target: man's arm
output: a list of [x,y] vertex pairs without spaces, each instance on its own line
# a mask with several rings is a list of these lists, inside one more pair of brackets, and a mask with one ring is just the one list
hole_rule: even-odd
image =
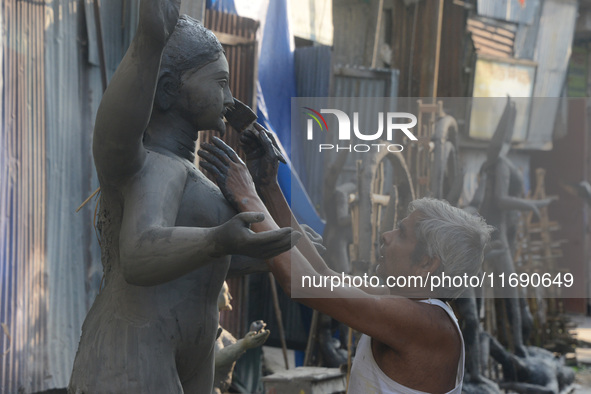
[[[262,130],[260,135],[256,136],[252,133],[243,132],[240,140],[252,149],[259,152],[259,158],[258,167],[267,167],[256,171],[266,174],[264,180],[258,182],[258,194],[252,198],[248,198],[238,201],[229,189],[233,185],[227,185],[220,179],[227,175],[219,172],[224,170],[215,168],[217,166],[232,165],[236,166],[244,164],[234,151],[222,141],[215,136],[212,140],[214,144],[202,144],[202,149],[198,153],[201,158],[206,159],[200,164],[215,176],[220,188],[228,200],[239,212],[252,210],[243,204],[256,200],[260,202],[258,195],[266,202],[258,208],[263,208],[268,212],[267,219],[273,218],[280,227],[292,227],[303,235],[307,234],[295,218],[277,182],[276,174],[278,162],[273,159],[273,149],[272,142],[266,135]],[[342,274],[330,269],[318,252],[318,250],[308,237],[303,236],[296,246],[316,272],[323,276],[333,276]],[[250,187],[254,190],[253,180],[248,173],[239,173],[243,178],[238,181],[243,189]],[[364,289],[367,293],[378,295],[387,293],[386,288],[379,288],[365,287]],[[252,175],[253,170],[249,169]]]
[[[233,255],[231,259],[230,267],[227,274],[227,278],[235,277],[257,272],[270,272],[269,268],[265,261],[258,259],[242,255]],[[326,249],[322,244],[322,239],[319,234],[316,233],[308,226],[303,225],[302,227],[305,231],[306,236],[308,236],[312,242],[316,250],[320,253],[324,253]]]
[[[372,296],[360,289],[353,287],[304,287],[298,279],[304,277],[316,278],[315,284],[326,275],[340,275],[327,268],[323,261],[313,248],[303,244],[303,249],[317,259],[314,264],[301,253],[299,248],[294,248],[289,252],[283,253],[267,261],[272,272],[288,296],[298,297],[298,301],[323,313],[327,314],[353,328],[368,335],[394,349],[400,350],[407,349],[410,344],[416,347],[415,338],[427,336],[421,340],[421,346],[431,347],[440,346],[450,339],[448,333],[443,333],[441,322],[433,321],[430,315],[423,312],[426,306],[405,298],[383,297]],[[232,150],[220,141],[215,141],[218,150],[209,150],[216,153],[217,159],[208,160],[211,155],[199,154],[208,161],[201,165],[213,174],[221,189],[228,198],[234,198],[233,202],[243,211],[259,211],[265,213],[265,220],[252,224],[252,229],[257,232],[264,232],[279,228],[258,196],[249,173],[244,164]],[[287,223],[285,217],[291,218],[291,212],[284,199],[277,201],[267,201],[277,213],[282,225]],[[268,196],[275,197],[275,193]],[[301,242],[306,242],[305,237]]]
[[179,15],[180,0],[142,0],[140,6],[140,17],[137,32],[121,63],[114,74],[102,99],[97,113],[93,141],[93,152],[96,166],[100,176],[110,182],[117,183],[138,171],[143,164],[146,155],[142,143],[143,134],[150,118],[159,72],[161,58],[165,45],[177,22]]

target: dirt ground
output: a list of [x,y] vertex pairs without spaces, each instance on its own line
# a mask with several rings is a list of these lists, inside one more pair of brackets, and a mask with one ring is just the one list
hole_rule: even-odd
[[575,384],[573,393],[582,394],[591,394],[591,317],[579,315],[573,315],[575,316],[570,316],[571,320],[577,324],[577,328],[574,330],[576,337],[581,345],[576,348],[576,357],[578,366],[574,368],[575,370]]
[[573,393],[582,394],[591,394],[591,366],[583,366],[576,369],[575,380],[575,384]]

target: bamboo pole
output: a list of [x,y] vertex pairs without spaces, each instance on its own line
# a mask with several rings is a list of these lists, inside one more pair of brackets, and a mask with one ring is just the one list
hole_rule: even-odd
[[282,321],[282,315],[279,303],[275,280],[273,274],[269,272],[269,277],[273,300],[274,307],[279,329],[280,340],[281,342],[284,360],[286,369],[289,369],[289,366],[287,352],[287,348],[284,329]]
[[438,78],[439,74],[440,56],[441,41],[442,29],[442,22],[443,16],[444,0],[439,0],[438,8],[437,31],[435,54],[434,76],[433,81],[433,88],[432,97],[437,98]]
[[377,13],[377,20],[375,33],[374,38],[374,44],[372,56],[371,68],[375,68],[377,63],[377,58],[381,28],[382,22],[383,6],[384,0],[379,0],[379,3]]
[[96,31],[98,48],[99,59],[100,65],[102,86],[103,88],[103,92],[106,90],[108,82],[107,79],[106,60],[105,55],[103,38],[102,33],[102,26],[100,16],[100,7],[99,0],[93,0],[94,10],[94,15]]
[[313,351],[313,347],[316,341],[316,333],[318,324],[319,316],[319,312],[316,310],[313,311],[312,320],[310,326],[310,330],[307,343],[303,365],[304,366],[309,366],[312,356]]
[[352,349],[353,345],[352,344],[353,330],[350,326],[348,330],[347,351],[347,366],[346,387],[346,391],[348,391],[349,384],[351,372],[352,360]]

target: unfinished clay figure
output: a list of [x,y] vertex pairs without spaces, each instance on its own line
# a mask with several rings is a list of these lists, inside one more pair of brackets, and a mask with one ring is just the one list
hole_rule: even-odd
[[490,349],[492,357],[500,363],[503,371],[503,381],[498,385],[503,389],[509,392],[549,394],[568,392],[567,388],[573,383],[575,378],[573,369],[566,366],[564,362],[564,357],[557,357],[551,352],[545,349],[534,347],[526,347],[527,357],[519,357],[509,352],[495,339],[488,334],[485,334],[490,342]]
[[[238,340],[229,332],[219,326],[219,336],[216,341],[215,346],[215,373],[213,394],[219,394],[227,392],[231,384],[233,371],[237,360],[249,349],[255,348],[263,345],[271,332],[265,329],[266,324],[261,320],[251,322],[249,331],[242,339]],[[230,302],[232,298],[226,282],[223,286],[218,299],[218,308],[220,311],[229,310],[233,310]]]
[[[512,256],[514,243],[516,222],[515,217],[516,211],[532,211],[538,215],[539,209],[549,204],[552,199],[538,200],[528,200],[523,198],[523,185],[521,179],[521,175],[518,170],[506,156],[510,149],[516,114],[515,104],[508,97],[506,106],[490,144],[487,154],[487,159],[480,169],[481,182],[471,205],[477,208],[488,224],[495,226],[497,230],[493,234],[493,239],[500,244],[502,253],[496,253],[494,258],[488,259],[492,267],[498,273],[502,272],[508,275],[515,272],[515,268]],[[524,318],[530,315],[526,304],[520,301],[521,295],[516,288],[508,288],[510,297],[506,299],[508,316],[511,322],[511,331],[515,354],[522,357],[526,357],[523,334]]]
[[217,298],[230,266],[230,255],[242,255],[264,259],[289,249],[291,245],[290,228],[255,235],[248,224],[264,220],[260,213],[237,213],[226,201],[219,189],[193,165],[198,130],[226,130],[223,120],[225,109],[234,102],[228,86],[228,65],[221,46],[213,33],[188,16],[179,17],[180,0],[141,0],[138,32],[103,96],[97,115],[94,133],[93,152],[101,188],[100,208],[98,221],[104,270],[104,285],[85,321],[69,387],[69,393],[184,393],[211,392],[214,374],[214,348],[219,318]]

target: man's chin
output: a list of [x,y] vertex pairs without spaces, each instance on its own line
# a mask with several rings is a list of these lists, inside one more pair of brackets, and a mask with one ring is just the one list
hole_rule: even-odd
[[381,263],[377,265],[375,271],[375,275],[380,278],[384,280],[386,280],[386,276],[383,272],[383,264]]

